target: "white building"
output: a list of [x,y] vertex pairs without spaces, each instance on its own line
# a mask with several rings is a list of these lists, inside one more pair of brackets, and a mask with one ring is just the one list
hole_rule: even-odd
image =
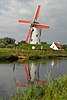
[[41,37],[41,29],[40,29],[33,27],[32,30],[30,38],[30,44],[40,44],[41,40],[40,41]]
[[54,43],[54,41],[50,47],[51,48],[54,50],[62,50],[62,47],[58,41],[58,43]]

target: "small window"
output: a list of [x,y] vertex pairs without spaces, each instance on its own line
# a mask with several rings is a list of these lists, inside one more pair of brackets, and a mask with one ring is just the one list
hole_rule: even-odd
[[41,35],[41,30],[40,32],[40,37]]
[[30,40],[33,41],[33,39]]
[[31,33],[35,30],[33,29],[32,29]]
[[40,31],[40,35],[41,37],[41,33]]
[[40,43],[40,38],[39,41]]
[[32,33],[34,30],[35,29],[32,29]]
[[38,34],[35,36],[38,37]]
[[53,47],[54,49],[54,46]]
[[35,43],[38,44],[38,43],[39,42]]

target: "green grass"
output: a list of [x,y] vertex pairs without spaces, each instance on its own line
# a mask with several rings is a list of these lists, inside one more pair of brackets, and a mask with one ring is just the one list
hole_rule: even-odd
[[10,99],[13,100],[67,100],[67,75],[62,76],[64,77],[59,77],[61,78],[54,80],[56,79],[51,79],[53,80],[49,83],[44,84],[40,85],[37,83],[33,85],[34,84],[30,84],[27,88],[26,87],[22,95],[19,95],[17,92],[15,96]]
[[[34,59],[45,58],[52,58],[63,57],[67,57],[67,51],[62,50],[56,51],[52,50],[49,46],[48,44],[41,44],[37,45],[33,44],[35,45],[31,44],[24,44],[22,45],[17,47],[20,51],[22,49],[26,55],[28,59],[31,59],[29,60],[33,59],[34,61]],[[35,46],[35,50],[32,50],[32,46]],[[41,46],[43,46],[43,49],[41,51]]]
[[[12,57],[12,58],[17,58],[17,51],[12,49],[7,48],[9,49],[5,48],[0,48],[0,61],[5,61]],[[13,59],[13,60],[14,60],[15,59]]]
[[[22,49],[26,55],[28,59],[33,59],[46,58],[50,58],[63,57],[67,57],[67,51],[62,50],[56,51],[52,50],[49,46],[48,44],[41,44],[37,45],[33,44],[35,45],[31,44],[24,44],[22,45],[17,47],[18,49]],[[32,46],[35,46],[35,50],[32,50]],[[41,51],[41,46],[43,46],[43,49]]]
[[16,47],[19,49],[28,50],[32,50],[32,46],[35,46],[35,50],[40,50],[42,45],[44,50],[46,49],[50,49],[49,45],[47,44],[23,44],[19,46]]
[[[30,60],[43,59],[45,58],[46,59],[56,58],[61,57],[67,57],[67,51],[63,50],[55,51],[51,49],[48,45],[48,44],[37,45],[27,44],[23,44],[23,45],[15,47],[16,48],[0,48],[0,61],[4,61],[8,58],[12,56],[14,56],[18,58],[19,58],[20,55],[21,57],[22,58],[24,59],[27,60],[25,59]],[[32,46],[35,46],[35,50],[32,50]],[[41,46],[43,46],[43,48],[41,51]]]
[[59,51],[47,50],[26,50],[24,51],[28,58],[30,59],[43,58],[50,58],[48,59],[52,58],[65,57],[67,57],[67,51]]

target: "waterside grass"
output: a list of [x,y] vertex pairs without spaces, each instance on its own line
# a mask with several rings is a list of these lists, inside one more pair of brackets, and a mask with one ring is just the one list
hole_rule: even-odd
[[63,75],[65,76],[58,78],[60,79],[52,79],[52,81],[50,83],[42,84],[41,85],[37,83],[33,84],[35,85],[31,84],[27,87],[25,89],[23,93],[21,94],[23,95],[21,95],[17,93],[16,94],[15,96],[10,99],[13,100],[67,100],[67,75]]
[[8,61],[6,60],[10,61],[13,60],[17,60],[18,59],[17,55],[17,51],[15,50],[13,50],[9,48],[0,48],[0,62],[3,61]]
[[[15,57],[17,59],[15,60],[20,59],[30,60],[43,59],[48,59],[62,57],[67,57],[67,51],[65,50],[60,50],[56,51],[51,49],[47,44],[39,45],[25,44],[23,44],[23,45],[12,48],[0,48],[0,61],[5,61],[10,59],[11,57],[14,61]],[[33,50],[32,51],[32,46],[35,46],[35,49]],[[43,47],[41,50],[41,45]],[[14,60],[13,58],[14,56]]]
[[[67,51],[65,50],[61,50],[55,51],[57,50],[52,50],[49,45],[45,43],[46,44],[38,44],[40,45],[34,44],[25,44],[18,46],[17,45],[17,49],[22,50],[22,51],[26,56],[27,59],[32,59],[30,60],[34,59],[33,60],[35,59],[46,58],[52,58],[63,57],[67,57]],[[32,49],[32,48],[34,45],[35,49]],[[42,47],[42,48],[41,49],[41,47]]]

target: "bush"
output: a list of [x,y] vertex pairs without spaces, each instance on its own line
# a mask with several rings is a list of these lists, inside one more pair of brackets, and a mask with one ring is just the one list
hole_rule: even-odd
[[9,48],[13,48],[14,46],[14,44],[9,44],[5,47]]
[[0,43],[0,48],[5,48],[7,46],[3,43]]
[[67,50],[67,45],[62,45],[62,48],[65,50]]

